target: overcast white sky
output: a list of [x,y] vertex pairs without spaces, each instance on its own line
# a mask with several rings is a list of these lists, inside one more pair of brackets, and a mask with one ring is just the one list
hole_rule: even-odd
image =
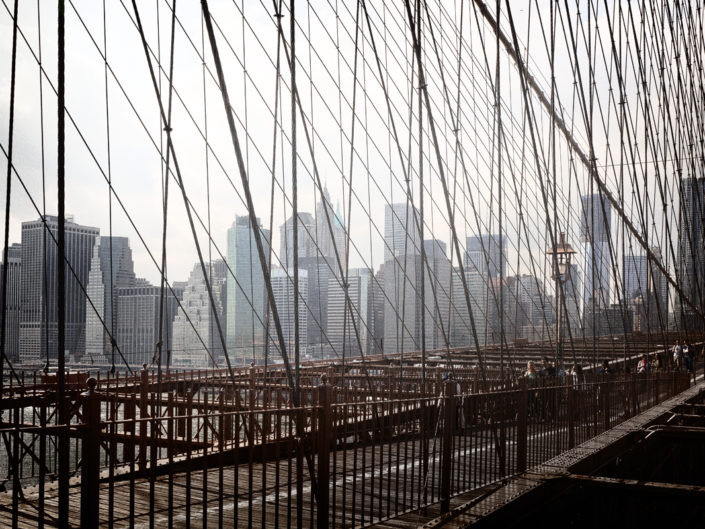
[[[372,29],[363,23],[359,37],[354,155],[350,172],[355,24],[355,2],[319,1],[297,3],[297,84],[312,141],[317,170],[347,222],[349,178],[352,174],[351,251],[351,266],[378,266],[381,258],[385,203],[405,201],[404,170],[391,126],[393,120],[406,167],[410,158],[414,200],[418,206],[418,159],[417,80],[410,78],[412,52],[402,2],[368,2]],[[145,241],[143,245],[115,197],[112,202],[112,234],[130,237],[137,274],[157,283],[159,275],[144,245],[159,259],[162,221],[162,167],[160,152],[167,153],[157,105],[131,6],[127,0],[106,0],[107,100],[102,53],[104,24],[102,2],[73,0],[66,7],[66,107],[71,119],[67,120],[66,209],[79,223],[98,227],[107,236],[110,218],[107,179],[109,173],[116,193]],[[493,95],[486,64],[494,77],[496,43],[492,29],[464,2],[459,107],[457,66],[460,1],[435,3],[429,7],[453,113],[460,107],[459,126],[465,173],[455,147],[451,111],[445,101],[429,25],[424,26],[425,62],[441,154],[452,195],[456,198],[456,226],[460,240],[479,231],[498,231],[499,202],[494,135]],[[257,212],[266,226],[273,210],[274,248],[278,252],[278,227],[291,212],[291,117],[290,72],[282,54],[282,80],[278,113],[274,207],[270,202],[272,175],[277,36],[272,4],[265,1],[210,1],[231,98]],[[220,95],[213,78],[215,68],[201,21],[199,2],[177,2],[174,81],[173,140],[186,189],[200,220],[211,228],[212,246],[197,219],[199,238],[206,254],[226,253],[226,231],[236,216],[245,214],[241,184]],[[43,101],[40,105],[39,41],[37,3],[20,2],[19,26],[22,32],[18,46],[14,165],[41,210],[45,177],[46,213],[56,213],[56,98],[51,84],[56,80],[56,13],[54,4],[41,2],[41,59],[47,75],[42,81]],[[538,174],[524,117],[520,81],[511,59],[502,51],[500,81],[506,142],[502,157],[503,228],[509,239],[509,272],[530,272],[533,266],[527,252],[517,261],[518,248],[531,248],[538,267],[544,268],[543,251],[549,244],[545,231],[546,212],[537,174],[548,182],[553,177],[549,145],[550,119],[533,97],[543,158]],[[565,141],[558,135],[556,178],[561,222],[575,246],[578,242],[579,195],[588,192],[585,168],[571,163]],[[168,279],[185,281],[197,257],[180,192],[171,180],[168,210]],[[511,3],[519,37],[530,50],[530,69],[546,91],[550,91],[550,65],[541,24],[548,30],[548,10],[537,17],[536,6],[522,0]],[[448,218],[427,118],[424,112],[424,164],[426,236],[450,241]],[[574,76],[563,30],[559,28],[555,62],[557,91],[571,126],[585,151],[589,150],[582,116],[574,96]],[[600,43],[608,57],[596,70],[596,89],[606,109],[593,135],[599,164],[615,164],[607,155],[607,140],[618,146],[616,119],[609,96],[609,43]],[[168,70],[171,1],[137,2],[151,50]],[[7,149],[12,35],[11,2],[4,0],[0,10],[0,142]],[[301,115],[297,113],[299,210],[313,212],[318,195]],[[21,222],[38,217],[28,198],[14,179],[10,223],[10,242],[20,242]],[[393,111],[389,119],[369,33],[373,33]],[[624,174],[610,167],[603,176],[616,194]],[[626,96],[637,111],[636,86],[633,74],[625,76]],[[654,185],[654,175],[637,168],[633,173],[650,187]],[[604,10],[598,13],[598,27],[608,32]],[[109,115],[110,165],[108,161],[106,106]],[[0,185],[3,212],[6,186],[4,172]],[[285,7],[284,34],[289,39],[289,15]],[[519,202],[528,226],[519,228]],[[633,197],[624,203],[630,215],[636,208]],[[651,236],[665,233],[659,218]],[[204,80],[200,54],[204,52],[208,69]],[[168,78],[160,75],[165,103]],[[587,58],[582,44],[578,62]],[[210,148],[206,165],[206,131]],[[510,33],[503,13],[503,30]]]

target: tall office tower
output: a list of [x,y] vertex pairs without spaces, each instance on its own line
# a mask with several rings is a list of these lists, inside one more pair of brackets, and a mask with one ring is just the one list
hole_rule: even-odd
[[374,279],[371,270],[364,268],[356,268],[348,270],[348,290],[349,306],[346,313],[345,300],[345,293],[340,279],[335,277],[329,278],[328,293],[328,337],[339,356],[345,353],[346,357],[370,353],[374,347],[374,337],[373,286]]
[[579,269],[577,264],[570,264],[570,278],[563,284],[563,288],[565,299],[565,305],[566,315],[564,321],[566,325],[563,335],[567,340],[571,337],[575,340],[584,338],[584,332],[580,316],[580,278]]
[[[654,332],[666,327],[667,301],[667,282],[661,271],[654,265],[649,263],[647,256],[643,255],[633,256],[629,255],[624,257],[624,280],[625,302],[633,308],[634,314],[634,329],[643,332]],[[660,261],[662,252],[657,248],[652,248],[653,255]]]
[[334,258],[318,255],[299,259],[299,270],[307,272],[308,284],[306,304],[304,308],[308,315],[307,324],[307,345],[314,356],[321,354],[321,348],[326,341],[325,336],[327,331],[328,319],[328,289],[330,279],[338,276],[338,268]]
[[[328,281],[330,276],[339,274],[339,269],[335,256],[334,244],[338,244],[339,256],[344,267],[344,250],[336,234],[343,231],[337,216],[332,210],[328,193],[324,190],[324,202],[318,202],[316,208],[316,218],[305,212],[299,212],[298,237],[298,265],[300,270],[305,270],[308,275],[308,298],[306,302],[308,315],[307,345],[314,356],[320,353],[326,330],[327,322]],[[293,269],[293,216],[280,226],[280,257],[283,267]],[[328,225],[328,218],[333,231],[332,235]],[[326,208],[329,216],[326,220]]]
[[[315,257],[317,255],[316,240],[316,232],[317,228],[316,223],[312,215],[306,212],[299,212],[298,217],[297,235],[298,243],[298,259]],[[294,265],[294,250],[293,239],[294,221],[293,216],[287,219],[285,223],[280,226],[280,246],[279,257],[281,266],[287,268],[292,268]]]
[[384,287],[385,291],[384,310],[384,352],[389,353],[415,351],[421,351],[421,304],[420,291],[421,255],[408,254],[386,262],[384,269]]
[[222,360],[223,352],[221,337],[218,330],[218,322],[221,326],[221,330],[225,332],[225,311],[227,290],[226,285],[227,270],[223,260],[218,260],[211,263],[208,272],[208,277],[215,304],[215,310],[210,299],[207,286],[200,263],[195,264],[183,293],[183,299],[174,319],[173,326],[172,365],[176,366],[209,367],[216,365]]
[[[20,336],[20,361],[25,362],[37,362],[46,358],[57,359],[58,315],[57,245],[49,234],[43,233],[46,228],[56,237],[58,233],[58,216],[46,216],[46,227],[41,219],[22,223],[22,262]],[[65,256],[76,276],[66,266],[65,279],[65,354],[82,354],[85,348],[86,299],[81,287],[87,284],[93,247],[99,232],[98,228],[79,225],[73,222],[73,217],[67,216],[65,224]]]
[[115,237],[101,236],[96,238],[93,247],[88,282],[86,288],[88,298],[86,304],[85,350],[87,355],[93,361],[100,362],[112,360],[112,348],[110,336],[115,336],[117,325],[117,299],[114,294],[118,288],[127,288],[135,284],[135,278],[133,260],[128,238],[124,237]]
[[648,258],[644,255],[624,255],[623,275],[624,297],[626,301],[630,301],[636,297],[644,297],[649,289],[650,291],[650,286],[647,282],[648,278]]
[[373,283],[373,307],[372,309],[374,317],[374,345],[372,349],[372,354],[379,354],[383,353],[384,341],[384,314],[385,302],[384,279],[384,263],[382,263],[378,271],[375,273]]
[[505,302],[506,307],[505,316],[505,325],[507,329],[511,328],[512,332],[505,332],[508,341],[523,337],[526,330],[543,324],[543,315],[544,295],[542,282],[537,278],[531,275],[525,275],[510,276],[506,278]]
[[424,241],[424,251],[428,268],[424,270],[425,341],[427,350],[438,350],[446,347],[446,339],[450,340],[450,307],[451,285],[451,266],[450,261],[446,255],[446,244],[439,240],[433,239]]
[[[468,307],[459,267],[454,267],[452,273],[451,308],[451,347],[466,347],[475,346],[470,317],[468,311]],[[470,304],[478,338],[478,342],[481,346],[486,344],[488,331],[487,322],[487,310],[488,282],[480,273],[465,271],[465,276]]]
[[[315,235],[320,255],[332,259],[335,265],[336,248],[344,269],[346,260],[345,257],[345,235],[344,224],[338,207],[334,213],[328,190],[324,186],[323,195],[316,205],[315,223],[316,227]],[[334,270],[338,271],[336,263]],[[328,223],[330,221],[330,230]]]
[[489,278],[502,277],[506,276],[506,270],[507,240],[505,235],[501,236],[502,251],[500,256],[500,238],[499,234],[484,234],[471,236],[466,238],[465,269],[472,273],[479,273]]
[[[705,224],[703,220],[705,216],[705,176],[696,178],[682,178],[680,185],[679,235],[678,272],[682,291],[701,313],[705,310]],[[685,319],[680,325],[693,329],[702,327],[703,322],[697,319],[694,312],[685,301],[680,298],[676,308],[677,315]]]
[[[265,352],[265,332],[267,323],[266,310],[268,297],[261,265],[251,225],[248,216],[237,216],[235,221],[227,233],[227,259],[230,270],[227,274],[227,289],[226,318],[228,355],[234,363],[248,363],[252,361],[259,362],[263,360]],[[270,232],[266,229],[262,229],[258,218],[256,228],[260,231],[265,255],[269,258]]]
[[[285,344],[289,357],[293,362],[295,347],[295,304],[293,269],[273,269],[271,273],[272,289]],[[298,300],[299,346],[301,358],[307,352],[307,323],[309,315],[304,301],[308,295],[308,276],[306,270],[300,270],[298,280],[299,295]],[[270,338],[269,353],[270,357],[280,358],[280,346],[273,319],[271,317],[269,334]]]
[[400,260],[405,254],[414,255],[420,253],[419,234],[417,222],[421,221],[418,211],[413,205],[408,205],[405,203],[396,203],[391,205],[385,204],[384,249],[384,259],[385,263],[395,257]]
[[[654,297],[654,307],[656,314],[658,328],[667,328],[668,324],[667,319],[669,307],[669,287],[668,280],[658,267],[652,263],[650,267]],[[660,248],[652,246],[651,250],[653,255],[658,261],[663,263],[663,260]]]
[[[598,194],[582,196],[582,202],[580,236],[582,244],[583,296],[583,312],[609,307],[611,301],[610,292],[611,274],[610,246],[611,208],[609,201]],[[592,331],[585,325],[585,331],[589,336]]]
[[[5,266],[7,266],[6,322],[5,325],[5,351],[7,356],[10,361],[15,361],[19,360],[19,335],[21,308],[21,285],[22,263],[22,249],[20,244],[14,243],[8,249],[8,254],[7,263],[0,263],[0,301],[2,298],[2,292],[5,286],[2,281]],[[2,316],[0,313],[0,325],[3,325]]]
[[[116,289],[117,305],[117,333],[116,340],[121,352],[128,364],[132,366],[139,366],[144,363],[151,363],[155,353],[157,342],[162,341],[164,356],[173,343],[172,324],[178,303],[173,294],[167,288],[164,293],[163,312],[160,335],[160,309],[161,287],[151,285],[146,279],[137,278],[133,286]],[[167,358],[162,356],[162,365],[166,365]],[[179,291],[177,295],[183,294]]]

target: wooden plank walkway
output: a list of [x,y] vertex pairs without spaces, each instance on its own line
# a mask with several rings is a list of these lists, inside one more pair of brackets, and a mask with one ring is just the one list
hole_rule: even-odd
[[[295,459],[224,467],[206,470],[193,468],[190,472],[158,477],[154,482],[153,513],[155,527],[167,526],[171,515],[173,526],[198,528],[223,526],[232,527],[297,527],[296,463]],[[335,517],[335,526],[344,527],[370,525],[385,517],[388,512],[416,511],[423,488],[421,441],[415,440],[405,444],[407,456],[397,458],[396,446],[381,444],[350,450],[346,461],[341,453],[331,455],[331,509]],[[132,517],[135,527],[149,527],[150,482],[148,478],[113,482],[112,521],[115,528],[130,527]],[[36,527],[38,523],[37,491],[27,488],[19,509],[20,527]],[[316,514],[311,484],[304,464],[303,497],[301,515],[303,527],[310,527]],[[49,486],[44,495],[45,527],[56,527],[57,511],[56,489]],[[75,483],[70,490],[70,515],[72,527],[80,527],[80,487]],[[101,483],[100,516],[101,526],[108,527],[110,519],[110,492],[108,483]],[[0,494],[0,527],[11,526],[11,493]],[[438,472],[429,472],[427,483],[430,502],[438,499]],[[439,464],[440,452],[437,446],[429,458],[429,468]],[[470,449],[475,455],[492,448],[482,445]],[[438,515],[432,508],[427,515],[420,515],[419,520]],[[462,457],[463,448],[459,444],[455,449],[457,457]],[[353,474],[352,457],[357,457],[358,463]]]

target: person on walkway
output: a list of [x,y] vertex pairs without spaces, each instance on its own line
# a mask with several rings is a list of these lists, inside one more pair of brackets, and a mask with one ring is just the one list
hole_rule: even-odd
[[673,359],[674,367],[676,371],[680,371],[682,366],[683,360],[683,351],[679,340],[677,340],[673,348]]
[[539,375],[538,371],[536,370],[535,365],[533,361],[529,360],[527,363],[527,368],[524,375],[527,379],[528,385],[531,386],[535,383]]
[[640,360],[637,365],[637,374],[642,375],[648,374],[649,368],[649,363],[648,358],[646,354],[644,354]]
[[556,374],[556,369],[554,365],[553,366],[548,357],[543,357],[543,366],[540,375],[546,377],[554,377]]
[[682,353],[683,359],[685,366],[686,372],[692,372],[693,358],[692,353],[692,349],[686,341],[682,348]]
[[606,358],[605,360],[603,360],[601,368],[599,369],[597,374],[600,375],[610,375],[614,373],[613,369],[610,367],[609,362]]

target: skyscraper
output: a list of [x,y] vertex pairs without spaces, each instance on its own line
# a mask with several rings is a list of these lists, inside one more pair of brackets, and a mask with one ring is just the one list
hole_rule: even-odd
[[[316,239],[317,226],[312,214],[305,212],[299,212],[297,229],[298,255],[298,259],[311,258],[317,256]],[[294,225],[293,216],[287,219],[285,223],[280,226],[280,246],[279,257],[282,267],[289,268],[294,266],[294,246],[293,241]]]
[[[678,274],[682,291],[697,308],[702,313],[705,309],[705,221],[705,176],[696,178],[685,178],[681,180],[680,187]],[[685,302],[679,301],[677,312],[685,318],[684,326],[702,328],[702,322],[697,322],[692,310]]]
[[[14,243],[8,249],[8,258],[7,263],[0,263],[0,300],[5,286],[2,282],[4,268],[7,266],[6,322],[5,325],[5,350],[8,357],[11,361],[15,361],[19,359],[19,328],[21,309],[21,294],[22,250],[20,244]],[[0,314],[0,325],[4,324],[3,323]]]
[[387,261],[384,266],[384,288],[385,292],[384,305],[384,352],[389,353],[413,351],[421,351],[421,303],[420,290],[421,256],[417,254],[398,255],[396,259]]
[[207,286],[200,263],[195,264],[183,293],[183,300],[176,313],[173,324],[172,364],[176,366],[209,367],[220,362],[223,355],[223,348],[218,329],[218,321],[221,325],[221,329],[225,331],[226,280],[227,270],[223,259],[212,262],[209,268],[208,277],[215,304],[214,311],[208,292]]
[[[468,307],[459,267],[454,267],[452,274],[451,311],[451,347],[475,346]],[[487,342],[488,328],[486,324],[487,320],[487,305],[488,283],[485,277],[475,271],[471,272],[466,270],[465,275],[472,313],[477,332],[479,345],[485,345]]]
[[239,363],[244,358],[246,362],[257,361],[263,358],[265,345],[266,311],[267,294],[261,265],[252,229],[260,230],[265,254],[269,259],[270,231],[261,227],[258,218],[256,227],[252,227],[248,216],[238,216],[228,232],[227,257],[229,267],[232,272],[227,274],[227,303],[226,320],[228,354],[235,363]]
[[647,274],[648,260],[645,255],[624,255],[623,275],[624,295],[627,302],[637,297],[643,297],[649,288],[647,284]]
[[[165,289],[161,335],[159,331],[161,288],[153,285],[143,279],[137,279],[133,286],[116,289],[118,321],[116,339],[121,352],[128,364],[132,366],[139,366],[144,363],[150,364],[154,356],[157,342],[161,341],[163,345],[163,355],[172,343],[172,324],[177,306],[177,300],[169,290]],[[166,366],[166,358],[162,358],[162,364]]]
[[[315,235],[320,254],[323,256],[334,259],[336,254],[336,247],[339,256],[344,267],[345,259],[345,235],[344,224],[340,214],[339,208],[334,212],[328,190],[324,186],[323,195],[316,205],[316,213],[315,217],[316,227]],[[331,230],[327,223],[330,221]]]
[[112,355],[111,336],[115,337],[117,326],[117,299],[115,295],[116,289],[134,286],[135,282],[134,267],[128,237],[115,237],[101,236],[96,238],[93,247],[88,282],[86,288],[89,297],[86,301],[86,311],[85,350],[87,355],[94,361],[100,362],[108,359]]
[[[43,233],[46,228],[56,237],[58,233],[58,216],[46,216],[46,227],[41,219],[22,223],[22,265],[20,335],[20,361],[25,362],[35,362],[48,358],[57,358],[58,311],[57,294],[57,245],[49,235]],[[83,353],[85,345],[86,298],[81,287],[87,284],[93,247],[99,232],[98,228],[83,226],[73,222],[73,217],[67,216],[65,224],[65,256],[76,276],[66,266],[65,279],[65,352],[72,354]]]
[[416,222],[421,220],[417,209],[412,205],[408,205],[405,203],[396,203],[394,204],[385,204],[384,246],[384,259],[385,263],[394,257],[400,257],[406,255],[412,255],[420,253],[419,232]]
[[371,270],[364,268],[349,269],[348,276],[348,295],[350,304],[346,315],[345,300],[345,293],[340,279],[333,277],[329,278],[328,293],[328,330],[327,335],[332,344],[335,351],[339,354],[345,352],[346,356],[358,356],[361,350],[363,354],[369,354],[374,348],[374,342],[373,281],[373,276]]
[[379,269],[375,274],[373,282],[373,301],[374,329],[374,347],[372,350],[373,354],[380,354],[383,352],[385,327],[384,322],[385,298],[384,281],[384,263],[382,263]]
[[[609,307],[611,300],[610,294],[611,274],[610,245],[611,205],[607,199],[598,194],[582,196],[580,236],[582,244],[583,296],[583,314],[588,310],[605,308]],[[585,332],[590,334],[592,330],[586,327]]]
[[502,247],[502,251],[500,256],[500,238],[499,234],[483,234],[467,237],[466,242],[466,249],[464,266],[467,271],[471,273],[478,273],[489,278],[504,277],[506,274],[506,261],[507,243],[506,236],[501,236]]
[[[295,310],[294,305],[295,301],[294,289],[293,270],[275,269],[271,271],[272,289],[285,344],[289,358],[293,359],[295,347]],[[308,275],[306,270],[300,270],[298,278],[298,294],[299,347],[302,355],[306,352],[308,312],[304,302],[308,296]],[[270,317],[270,355],[278,359],[280,355],[280,346],[273,319]]]
[[428,267],[424,273],[425,338],[426,348],[430,350],[443,349],[446,345],[446,338],[449,339],[450,323],[451,267],[450,261],[446,255],[446,244],[438,239],[424,240],[424,251]]

